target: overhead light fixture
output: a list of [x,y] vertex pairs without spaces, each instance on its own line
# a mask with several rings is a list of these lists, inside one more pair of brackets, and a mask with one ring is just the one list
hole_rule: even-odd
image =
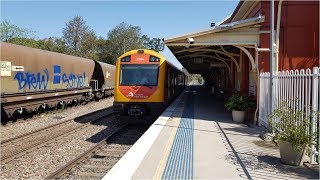
[[187,38],[188,43],[190,44],[194,44],[194,39],[189,37],[190,38]]

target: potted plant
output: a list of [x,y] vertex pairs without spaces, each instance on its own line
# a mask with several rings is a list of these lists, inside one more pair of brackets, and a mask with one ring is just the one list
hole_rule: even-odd
[[251,98],[247,96],[233,95],[226,101],[225,106],[227,109],[232,111],[232,113],[233,121],[238,122],[243,122],[245,118],[246,112],[247,109],[253,107],[254,107],[254,102]]
[[311,133],[311,129],[312,125],[311,120],[315,113],[306,114],[303,110],[294,110],[295,105],[290,106],[287,102],[282,102],[279,108],[275,109],[269,117],[269,128],[274,134],[274,141],[278,144],[279,148],[281,161],[285,164],[292,165],[296,166],[300,164],[303,157],[307,148],[310,147],[313,142],[315,142],[318,133]]

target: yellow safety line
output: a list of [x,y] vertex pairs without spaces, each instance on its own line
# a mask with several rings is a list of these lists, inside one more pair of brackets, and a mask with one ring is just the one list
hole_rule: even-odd
[[162,156],[162,158],[159,163],[157,169],[153,178],[153,180],[156,180],[161,179],[163,173],[165,169],[166,164],[169,156],[170,151],[172,147],[175,136],[179,125],[180,121],[181,118],[173,118],[178,120],[174,120],[174,122],[175,122],[172,128],[170,136],[168,140],[168,143],[166,143],[166,148],[165,146],[164,152]]

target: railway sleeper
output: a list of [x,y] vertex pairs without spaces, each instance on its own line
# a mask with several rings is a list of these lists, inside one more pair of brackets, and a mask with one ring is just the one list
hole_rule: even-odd
[[105,166],[92,166],[84,165],[80,167],[79,166],[79,171],[84,172],[86,172],[91,173],[89,172],[98,173],[106,173],[106,171],[107,167]]
[[122,157],[124,153],[122,154],[123,153],[119,154],[121,153],[115,154],[115,152],[111,153],[113,154],[103,154],[101,153],[100,155],[100,153],[93,156],[92,158],[99,159],[103,159],[107,158],[108,159],[117,158],[121,158]]
[[97,177],[101,178],[101,177],[105,176],[105,173],[101,173],[87,172],[76,172],[75,175],[78,175],[82,177],[84,176],[89,178],[87,179],[91,179],[93,177]]
[[[105,171],[106,168],[107,170],[108,166],[105,166],[91,165],[86,164],[82,166],[82,168],[89,169],[94,169],[101,170]],[[110,167],[112,167],[111,164]]]

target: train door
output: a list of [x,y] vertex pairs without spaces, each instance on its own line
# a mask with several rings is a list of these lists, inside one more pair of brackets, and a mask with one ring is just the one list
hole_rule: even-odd
[[165,70],[165,76],[164,91],[164,103],[166,107],[168,104],[168,73],[167,68],[168,68],[166,65]]
[[172,73],[172,90],[173,98],[175,98],[176,92],[176,75],[174,71]]
[[166,92],[167,90],[167,101],[169,102],[171,98],[171,72],[170,74],[171,70],[169,66],[168,65],[167,72],[167,78],[166,85],[167,83],[166,87],[167,86]]

